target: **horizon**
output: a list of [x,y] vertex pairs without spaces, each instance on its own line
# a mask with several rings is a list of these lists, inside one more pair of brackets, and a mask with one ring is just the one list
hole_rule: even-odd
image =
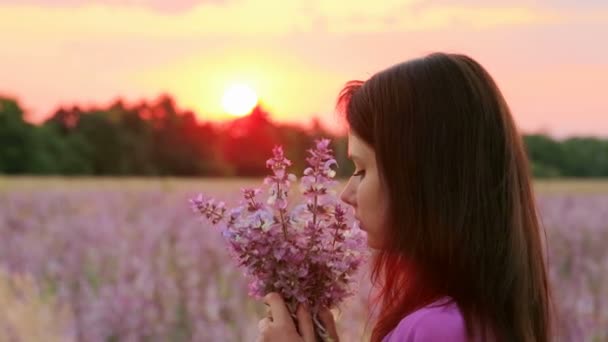
[[[348,129],[345,123],[341,123],[337,113],[331,114],[335,116],[335,123],[328,123],[318,116],[307,117],[307,121],[286,121],[276,120],[273,115],[263,103],[259,102],[255,105],[268,115],[267,118],[273,125],[294,125],[308,131],[314,130],[314,124],[319,124],[325,132],[338,136],[346,135]],[[169,94],[163,93],[155,97],[130,101],[120,98],[116,98],[104,104],[94,104],[84,105],[74,104],[67,106],[59,106],[50,115],[61,109],[70,111],[69,110],[76,108],[83,112],[87,112],[97,110],[106,110],[118,102],[122,103],[126,108],[134,107],[143,103],[151,105],[165,96],[170,96],[173,100],[177,100]],[[201,125],[210,124],[219,128],[230,124],[240,119],[243,119],[251,116],[255,108],[243,115],[235,116],[224,114],[226,118],[220,119],[210,119],[202,118],[194,111],[187,108],[181,107],[179,103],[175,102],[175,107],[179,113],[193,112],[196,122]],[[521,135],[541,135],[549,137],[556,141],[563,141],[572,138],[591,138],[608,139],[608,135],[579,134],[563,135],[559,136],[543,130],[531,131],[520,130]],[[25,110],[24,115],[25,121],[35,125],[40,125],[45,120],[51,117],[51,115],[33,121],[25,108],[21,108]],[[18,105],[24,105],[18,101]],[[0,93],[0,97],[4,94]]]

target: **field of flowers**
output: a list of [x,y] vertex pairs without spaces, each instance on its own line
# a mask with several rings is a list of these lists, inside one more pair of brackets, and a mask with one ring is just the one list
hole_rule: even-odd
[[[0,338],[13,341],[253,341],[256,334],[258,320],[263,317],[264,305],[247,297],[247,282],[225,252],[220,234],[204,224],[189,210],[188,199],[202,191],[231,203],[240,198],[240,187],[260,184],[258,180],[96,179],[34,178],[0,178]],[[608,182],[537,182],[538,207],[547,230],[550,274],[560,318],[561,341],[608,341]],[[360,276],[361,292],[336,312],[343,341],[365,340],[366,303],[369,287],[364,271]]]

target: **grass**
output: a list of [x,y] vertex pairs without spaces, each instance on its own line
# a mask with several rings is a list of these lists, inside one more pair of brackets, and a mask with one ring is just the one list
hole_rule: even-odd
[[[240,187],[261,185],[261,178],[186,178],[164,177],[145,178],[139,177],[71,177],[49,176],[38,177],[32,176],[0,176],[0,192],[8,190],[35,191],[42,189],[84,190],[103,189],[149,190],[158,189],[166,191],[177,191],[190,190],[194,192],[203,191],[211,193],[230,192],[239,191]],[[608,194],[608,179],[552,179],[550,180],[535,180],[534,186],[537,193],[544,194],[573,193],[584,194]]]
[[558,193],[568,193],[591,194],[608,194],[608,179],[557,179],[553,180],[536,180],[534,184],[536,192],[549,194]]

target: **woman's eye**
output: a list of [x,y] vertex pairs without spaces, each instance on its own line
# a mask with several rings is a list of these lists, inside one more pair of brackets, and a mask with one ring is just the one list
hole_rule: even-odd
[[353,175],[354,176],[363,176],[365,174],[365,170],[358,170],[360,171],[356,171]]

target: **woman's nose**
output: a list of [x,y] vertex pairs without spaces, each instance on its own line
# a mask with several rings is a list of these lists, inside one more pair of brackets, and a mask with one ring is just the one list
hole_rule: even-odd
[[354,207],[355,205],[355,197],[354,190],[350,181],[349,181],[345,187],[340,195],[340,199],[344,202]]

